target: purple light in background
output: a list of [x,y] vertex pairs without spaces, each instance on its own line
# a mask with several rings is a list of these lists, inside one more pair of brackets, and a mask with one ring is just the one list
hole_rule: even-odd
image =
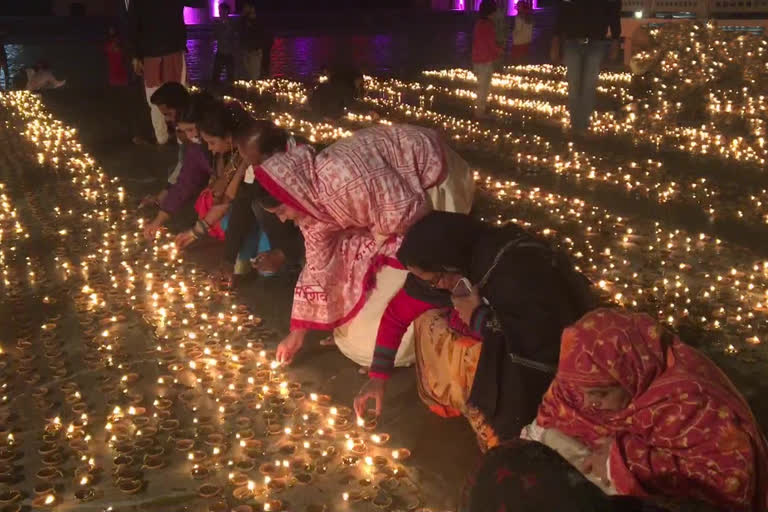
[[452,10],[456,10],[463,11],[465,7],[465,0],[455,0],[454,3],[454,9]]
[[186,25],[196,25],[204,23],[206,17],[203,9],[184,7],[184,21]]

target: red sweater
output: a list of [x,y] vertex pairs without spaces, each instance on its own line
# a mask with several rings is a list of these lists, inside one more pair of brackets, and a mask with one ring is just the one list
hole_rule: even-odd
[[[377,334],[375,350],[369,376],[373,378],[388,379],[394,366],[395,358],[403,337],[410,324],[423,313],[431,309],[436,309],[440,307],[408,295],[404,286],[390,301],[382,317]],[[483,339],[482,331],[480,327],[486,319],[489,311],[487,307],[478,307],[470,325],[465,325],[458,316],[455,310],[452,310],[448,323],[451,328],[463,335],[479,341]]]
[[487,63],[495,61],[500,55],[500,49],[496,42],[496,34],[493,22],[488,19],[479,19],[475,25],[473,38],[472,55],[472,63]]

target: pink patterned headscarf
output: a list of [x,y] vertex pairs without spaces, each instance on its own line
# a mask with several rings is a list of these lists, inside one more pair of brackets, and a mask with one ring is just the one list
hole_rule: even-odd
[[361,130],[316,154],[306,145],[269,158],[255,172],[255,177],[265,189],[277,199],[305,213],[307,217],[299,222],[306,246],[306,263],[295,288],[291,327],[326,330],[332,329],[350,320],[364,304],[367,291],[375,286],[374,278],[377,270],[385,264],[401,268],[394,256],[407,229],[431,209],[426,190],[441,183],[446,175],[444,145],[435,131],[407,125],[377,127]]

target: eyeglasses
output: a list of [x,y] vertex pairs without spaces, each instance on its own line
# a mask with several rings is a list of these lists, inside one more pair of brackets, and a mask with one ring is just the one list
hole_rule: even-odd
[[431,288],[438,288],[438,286],[445,275],[446,274],[441,272],[441,273],[434,274],[436,275],[430,279],[426,281]]

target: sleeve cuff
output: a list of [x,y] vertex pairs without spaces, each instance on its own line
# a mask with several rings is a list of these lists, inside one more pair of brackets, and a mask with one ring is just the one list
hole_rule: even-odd
[[473,332],[481,334],[489,316],[491,313],[490,307],[486,305],[481,305],[476,308],[472,315],[469,326]]

